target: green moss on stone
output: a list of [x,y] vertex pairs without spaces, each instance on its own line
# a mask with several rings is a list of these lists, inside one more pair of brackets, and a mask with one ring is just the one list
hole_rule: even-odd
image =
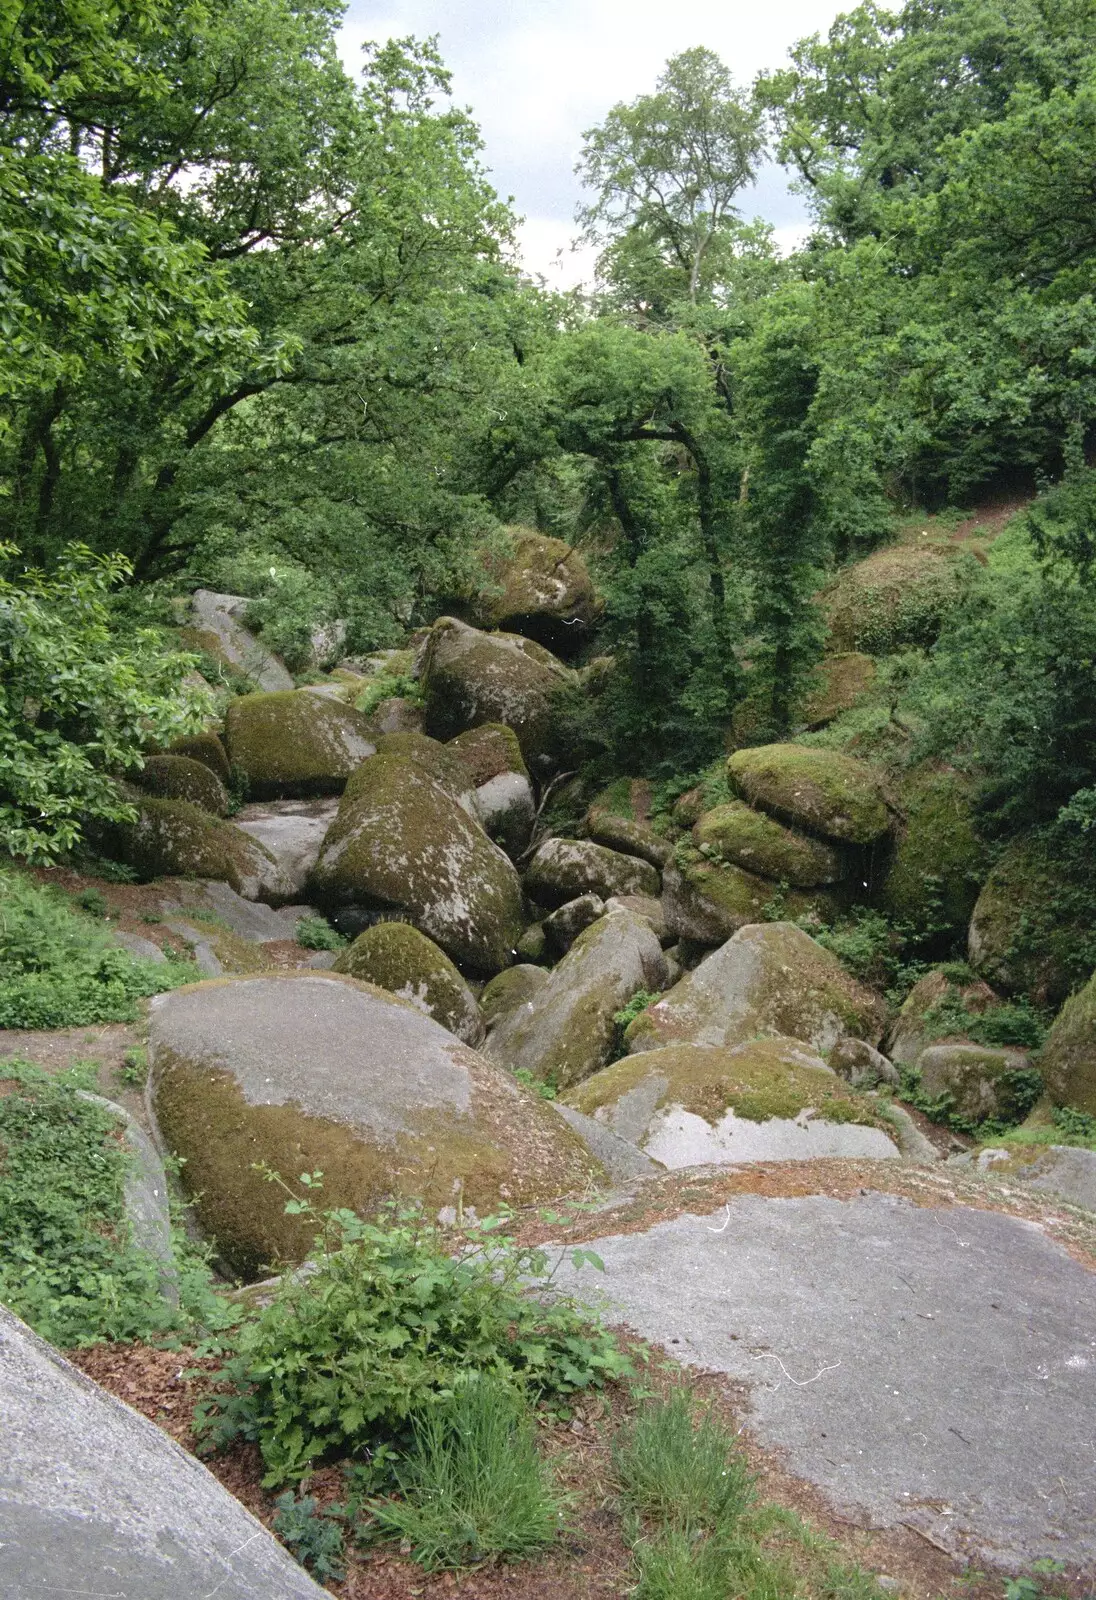
[[727,770],[732,787],[747,801],[790,825],[838,842],[870,846],[891,831],[892,817],[883,780],[869,765],[833,751],[784,743],[739,750],[728,759]]
[[854,651],[825,656],[816,669],[815,680],[802,707],[802,720],[809,729],[821,728],[853,708],[874,685],[877,674],[876,664],[871,656]]
[[295,690],[246,695],[230,703],[225,715],[225,742],[230,759],[246,773],[250,794],[256,799],[302,797],[341,793],[351,773],[376,749],[366,716],[340,701]]
[[473,786],[465,765],[453,749],[421,732],[395,732],[380,736],[377,740],[377,754],[398,757],[414,762],[455,798],[466,796]]
[[1087,839],[1069,840],[1050,834],[1029,836],[1010,845],[989,875],[976,902],[969,929],[969,951],[972,964],[988,982],[1010,994],[1024,994],[1038,1004],[1060,1003],[1077,985],[1086,981],[1096,964],[1096,875],[1093,871],[1091,843]]
[[846,874],[846,864],[839,851],[832,846],[789,829],[763,813],[740,801],[733,801],[704,814],[693,829],[693,839],[700,851],[733,863],[754,873],[792,886],[806,888],[826,886],[840,881]]
[[167,754],[183,756],[204,763],[225,785],[229,782],[231,775],[230,763],[222,741],[215,732],[207,731],[199,734],[178,739],[168,749]]
[[469,1044],[478,1044],[484,1032],[477,1002],[456,967],[435,943],[408,923],[382,922],[363,932],[339,955],[333,970],[371,983],[407,1001],[429,1014],[443,1027]]
[[1067,1000],[1052,1027],[1040,1059],[1040,1066],[1048,1091],[1055,1103],[1096,1117],[1096,974],[1084,988]]
[[421,684],[426,704],[426,731],[443,741],[484,723],[503,723],[514,730],[526,762],[566,754],[569,703],[576,690],[576,677],[553,655],[529,639],[510,633],[483,634],[453,618],[441,618],[434,625],[426,650]]
[[944,619],[962,603],[974,566],[972,557],[955,548],[928,545],[894,547],[881,550],[845,569],[821,592],[820,603],[830,627],[830,648],[839,651],[861,651],[878,656],[909,647],[925,647],[933,643]]
[[912,770],[902,779],[897,796],[901,819],[890,858],[878,891],[878,902],[889,917],[909,924],[921,937],[966,932],[987,868],[986,851],[974,830],[971,781],[953,770],[922,766]]
[[516,734],[511,728],[501,723],[485,723],[456,736],[446,747],[461,760],[474,787],[478,787],[503,773],[513,772],[525,777],[529,775]]
[[221,780],[205,763],[187,756],[167,754],[148,758],[140,775],[141,786],[148,792],[160,798],[185,800],[216,816],[224,816],[228,809],[228,796]]
[[275,873],[276,863],[264,847],[243,831],[185,800],[141,799],[139,820],[124,830],[124,859],[146,880],[162,876],[187,876],[225,881],[239,893],[251,892],[257,878]]

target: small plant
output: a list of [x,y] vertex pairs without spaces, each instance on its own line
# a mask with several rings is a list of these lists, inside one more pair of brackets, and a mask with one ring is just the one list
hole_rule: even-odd
[[660,997],[656,993],[640,989],[634,993],[625,1006],[614,1014],[614,1039],[610,1060],[618,1060],[625,1052],[625,1034],[630,1024]]
[[377,1531],[410,1544],[412,1557],[427,1570],[464,1567],[492,1558],[520,1558],[550,1543],[558,1532],[564,1503],[538,1453],[532,1412],[527,1397],[496,1377],[484,1374],[461,1383],[449,1398],[413,1418],[413,1443],[395,1472],[401,1497],[373,1504]]
[[131,1086],[144,1087],[148,1074],[148,1065],[147,1051],[140,1047],[135,1047],[126,1052],[118,1072],[119,1081]]
[[73,895],[73,902],[75,906],[89,915],[98,919],[105,919],[108,914],[108,903],[100,890],[92,886],[85,889]]
[[635,1600],[725,1600],[733,1592],[730,1587],[729,1554],[720,1538],[708,1538],[697,1541],[681,1528],[661,1529],[650,1538],[638,1538],[631,1549],[637,1572],[637,1583],[630,1592]]
[[625,1430],[613,1449],[614,1467],[625,1504],[638,1516],[680,1529],[693,1537],[734,1526],[753,1499],[753,1479],[739,1445],[729,1430],[709,1413],[697,1418],[693,1404],[685,1394],[677,1391],[667,1400],[648,1403]]
[[159,925],[163,923],[163,918],[159,913],[147,911],[141,914],[141,921],[146,924],[151,925]]
[[1060,1136],[1058,1142],[1096,1149],[1096,1116],[1068,1107],[1055,1107],[1053,1114],[1053,1120],[1056,1133]]
[[230,765],[229,776],[225,787],[228,799],[227,815],[232,816],[237,814],[247,802],[249,795],[249,779],[245,768],[235,762]]
[[558,1088],[555,1082],[550,1078],[543,1080],[537,1079],[528,1068],[516,1068],[513,1073],[515,1081],[534,1092],[541,1098],[553,1102],[558,1096]]
[[344,1534],[337,1519],[340,1513],[336,1510],[319,1511],[317,1501],[311,1496],[296,1497],[292,1490],[287,1490],[275,1500],[274,1532],[301,1565],[306,1567],[321,1582],[342,1580],[346,1574],[344,1554]]
[[369,716],[385,699],[402,698],[417,706],[424,705],[420,683],[416,680],[404,674],[383,674],[370,683],[355,700],[355,708]]
[[297,923],[295,933],[296,942],[304,948],[321,951],[334,951],[343,948],[347,941],[320,915],[308,915],[300,918]]

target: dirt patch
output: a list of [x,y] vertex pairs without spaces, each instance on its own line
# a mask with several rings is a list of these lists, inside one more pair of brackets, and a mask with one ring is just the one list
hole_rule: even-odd
[[30,1062],[51,1075],[58,1074],[78,1063],[94,1063],[98,1069],[94,1087],[102,1095],[125,1106],[149,1132],[142,1086],[126,1083],[121,1076],[127,1054],[133,1049],[143,1047],[146,1029],[143,1020],[135,1023],[101,1024],[60,1030],[0,1030],[0,1061],[15,1058]]
[[987,543],[993,542],[1012,518],[1032,504],[1032,495],[1026,494],[1009,496],[988,501],[976,509],[953,530],[950,539],[950,543],[961,543],[974,539]]

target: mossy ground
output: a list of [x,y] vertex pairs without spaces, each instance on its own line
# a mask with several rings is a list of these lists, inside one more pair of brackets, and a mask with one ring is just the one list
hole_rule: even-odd
[[808,888],[830,885],[846,876],[846,862],[835,848],[786,827],[741,801],[732,801],[704,813],[693,829],[693,839],[699,851],[713,860],[724,860],[762,876],[797,887]]
[[821,591],[820,604],[829,624],[832,650],[882,655],[909,646],[926,647],[934,641],[944,620],[961,605],[970,581],[973,558],[958,547],[926,541],[920,545],[891,545],[844,569]]

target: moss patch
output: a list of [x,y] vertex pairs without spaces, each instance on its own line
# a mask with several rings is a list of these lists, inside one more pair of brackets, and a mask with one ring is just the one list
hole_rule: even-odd
[[987,981],[1008,993],[1025,995],[1038,1004],[1060,1003],[1076,986],[1087,981],[1096,965],[1096,875],[1093,871],[1091,845],[1087,840],[1068,841],[1050,834],[1030,836],[1011,845],[992,870],[977,899],[970,926],[969,949],[971,962]]
[[264,847],[241,830],[184,800],[142,799],[138,821],[123,831],[123,856],[144,880],[164,876],[188,876],[226,881],[240,894],[252,895],[259,881],[276,877],[276,861]]
[[744,799],[788,824],[839,842],[868,846],[887,834],[893,822],[883,781],[872,768],[853,758],[831,751],[784,743],[739,750],[728,759],[727,770],[732,787]]
[[1040,1060],[1040,1065],[1048,1091],[1055,1103],[1096,1117],[1096,974],[1083,989],[1066,1001],[1052,1028]]
[[873,687],[878,672],[872,656],[854,651],[826,656],[818,666],[814,683],[803,706],[802,717],[806,726],[811,729],[823,727],[855,706]]
[[821,591],[820,604],[830,626],[830,648],[839,651],[885,655],[902,648],[931,646],[945,620],[962,602],[975,568],[972,558],[954,547],[927,544],[919,547],[899,546],[886,548],[843,570]]
[[576,677],[553,655],[529,639],[511,633],[483,634],[452,618],[441,618],[433,627],[426,652],[421,682],[426,704],[426,724],[429,734],[444,741],[482,723],[502,723],[513,729],[526,762],[566,754],[569,700],[576,690]]
[[230,780],[231,772],[229,760],[220,737],[214,732],[208,731],[203,733],[178,739],[169,748],[166,754],[184,756],[203,763],[226,785]]
[[501,723],[486,723],[468,730],[450,741],[447,747],[462,763],[474,787],[478,787],[502,773],[511,772],[528,777],[528,772],[516,734],[511,728]]
[[333,699],[294,690],[248,695],[234,701],[226,711],[225,740],[230,759],[246,773],[252,798],[297,798],[340,793],[350,775],[376,748],[365,715]]
[[405,759],[420,767],[454,798],[458,799],[468,794],[473,786],[465,764],[452,748],[420,732],[396,732],[381,735],[377,741],[377,754]]
[[740,801],[731,801],[704,814],[693,828],[693,839],[699,851],[711,859],[727,861],[767,878],[805,888],[826,886],[837,882],[846,875],[846,864],[837,848],[789,829],[763,813]]
[[890,917],[908,923],[921,937],[966,932],[987,868],[987,854],[974,829],[971,781],[953,770],[922,766],[911,771],[900,782],[897,798],[901,818],[892,853],[878,892],[878,903]]
[[224,816],[228,809],[228,796],[222,781],[208,765],[198,760],[182,755],[165,754],[148,758],[139,776],[141,785],[146,791],[160,798],[185,800],[216,816]]
[[478,1044],[484,1033],[477,1002],[455,966],[436,944],[408,923],[384,922],[364,931],[337,959],[334,971],[367,981],[408,1001],[434,1018],[438,1023],[466,1043]]

